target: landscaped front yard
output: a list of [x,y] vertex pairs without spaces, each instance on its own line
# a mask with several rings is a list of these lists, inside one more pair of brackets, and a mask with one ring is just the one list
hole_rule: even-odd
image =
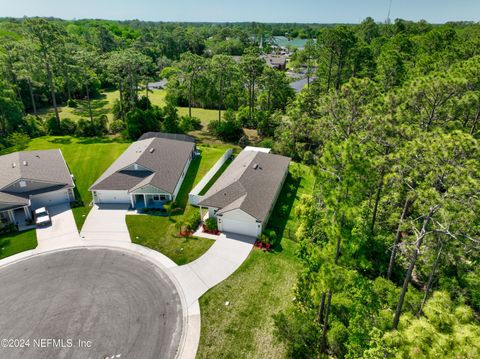
[[7,257],[27,250],[34,249],[37,245],[36,233],[35,229],[25,231],[12,233],[10,234],[0,235],[0,260]]
[[167,256],[179,265],[185,264],[194,260],[207,251],[214,242],[213,240],[202,238],[185,238],[177,236],[179,230],[177,223],[194,211],[200,211],[196,208],[188,205],[188,193],[203,177],[220,158],[229,147],[228,145],[210,146],[200,146],[197,146],[201,153],[201,156],[195,158],[190,165],[189,169],[176,200],[178,209],[174,211],[170,217],[162,216],[140,215],[133,215],[127,216],[127,225],[133,242],[150,248],[158,251]]

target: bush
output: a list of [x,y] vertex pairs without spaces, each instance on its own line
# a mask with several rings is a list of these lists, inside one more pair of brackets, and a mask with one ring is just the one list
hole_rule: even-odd
[[237,142],[244,134],[241,122],[236,119],[235,114],[232,110],[228,110],[224,112],[224,119],[221,121],[213,121],[209,123],[208,128],[209,132],[215,136],[227,142]]
[[76,100],[72,99],[68,99],[67,104],[68,107],[73,108],[77,108],[78,106],[78,102]]
[[202,129],[202,125],[200,119],[196,117],[184,116],[182,116],[180,120],[180,130],[183,132],[187,132],[196,130],[200,130]]
[[46,121],[46,127],[48,134],[53,135],[62,135],[61,127],[58,123],[55,116],[50,116]]
[[242,148],[244,148],[250,144],[250,142],[248,136],[244,135],[240,138],[240,139],[238,143],[238,145]]
[[260,147],[269,148],[273,148],[274,143],[272,138],[264,138],[259,144]]
[[147,97],[143,96],[139,99],[138,99],[136,104],[137,108],[144,111],[152,108],[151,102],[150,101]]
[[80,119],[77,124],[77,128],[75,134],[81,137],[101,137],[107,133],[107,125],[108,119],[106,116],[102,116],[102,117],[94,119],[93,121],[90,120]]
[[218,224],[216,218],[209,218],[205,221],[205,225],[208,231],[214,231],[218,230]]
[[14,132],[7,137],[7,145],[15,148],[15,151],[20,151],[26,149],[30,141],[30,137],[27,135],[22,133],[16,132]]
[[110,133],[114,134],[119,133],[120,133],[125,130],[126,126],[124,121],[120,120],[114,120],[110,125]]
[[265,230],[260,236],[260,241],[265,244],[269,243],[272,247],[277,241],[277,235],[275,231],[273,230]]
[[62,135],[71,135],[75,134],[77,125],[74,121],[68,118],[64,118],[66,119],[62,119],[60,123],[60,130]]
[[197,229],[201,222],[201,218],[199,212],[195,210],[191,212],[186,216],[184,220],[183,225],[186,230],[186,231],[193,232]]

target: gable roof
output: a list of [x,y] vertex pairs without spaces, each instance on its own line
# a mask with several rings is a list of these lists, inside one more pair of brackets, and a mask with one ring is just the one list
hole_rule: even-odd
[[[177,184],[181,177],[184,167],[190,158],[195,147],[195,143],[189,141],[174,139],[157,137],[153,136],[132,143],[122,154],[99,178],[90,188],[90,190],[125,190],[132,191],[148,184],[169,193],[173,193]],[[135,171],[130,168],[135,164],[143,169],[139,171]]]
[[52,150],[28,151],[16,152],[6,155],[0,156],[0,198],[1,208],[10,207],[14,205],[26,205],[30,202],[28,198],[31,193],[13,193],[8,191],[8,187],[19,180],[27,180],[37,182],[49,183],[52,187],[56,187],[57,189],[74,187],[74,183],[66,163],[60,150],[54,149]]
[[274,204],[276,194],[283,181],[289,166],[290,158],[273,154],[261,152],[243,150],[235,159],[204,196],[199,205],[218,208],[218,214],[222,214],[235,209],[240,209],[262,222],[268,217],[270,210]]

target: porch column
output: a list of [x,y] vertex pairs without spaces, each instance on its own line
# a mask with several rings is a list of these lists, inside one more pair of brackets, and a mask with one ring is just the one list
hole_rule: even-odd
[[134,199],[134,194],[130,194],[131,200],[132,209],[133,208],[135,208]]
[[31,219],[31,214],[28,208],[29,207],[24,206],[26,207],[23,207],[25,214],[27,219]]
[[201,223],[202,225],[203,223],[203,219],[202,206],[199,206],[200,211]]
[[14,223],[15,223],[15,219],[14,214],[12,210],[8,210],[10,211],[7,211],[11,222]]
[[145,208],[149,207],[147,205],[146,198],[146,194],[143,194],[144,200],[144,204]]

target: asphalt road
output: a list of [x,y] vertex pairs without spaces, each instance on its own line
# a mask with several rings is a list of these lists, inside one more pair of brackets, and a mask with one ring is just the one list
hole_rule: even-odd
[[[0,339],[2,343],[0,349],[0,359],[80,358],[85,359],[119,358],[124,359],[174,358],[179,345],[182,329],[182,308],[178,293],[167,275],[150,263],[120,251],[103,249],[74,249],[67,251],[38,256],[0,269]],[[2,348],[6,345],[18,348]]]

